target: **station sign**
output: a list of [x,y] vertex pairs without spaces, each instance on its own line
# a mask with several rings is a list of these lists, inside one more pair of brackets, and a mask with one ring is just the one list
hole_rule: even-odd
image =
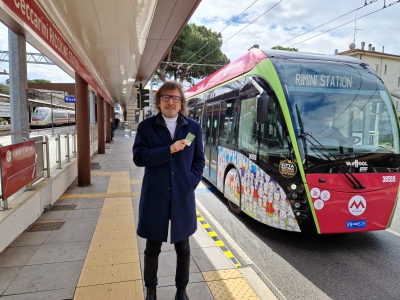
[[76,103],[76,97],[74,96],[64,96],[64,102],[67,103]]
[[10,117],[10,103],[0,102],[0,117]]
[[35,0],[2,0],[2,2],[28,26],[51,48],[81,76],[85,81],[105,99],[108,103],[112,103],[107,96],[104,90],[102,89],[86,66],[84,65],[70,45],[60,33],[53,23],[42,10],[38,5]]
[[2,147],[0,148],[1,162],[1,180],[3,200],[8,198],[16,192],[33,181],[36,177],[36,161],[35,140],[30,140],[25,142],[24,142]]

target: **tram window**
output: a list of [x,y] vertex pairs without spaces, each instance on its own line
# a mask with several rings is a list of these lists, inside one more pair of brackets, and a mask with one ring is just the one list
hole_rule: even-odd
[[225,100],[221,102],[220,124],[219,129],[219,133],[220,145],[224,147],[230,147],[237,144],[237,125],[238,103],[239,103],[238,99],[232,99],[228,100]]
[[200,107],[195,107],[194,110],[194,120],[198,122],[199,123],[201,123],[202,113],[203,109],[202,106],[198,106]]
[[257,153],[258,144],[256,134],[256,97],[247,99],[243,99],[241,103],[239,127],[239,135],[238,146],[239,150],[253,153]]
[[242,100],[241,105],[238,148],[243,151],[253,153],[259,153],[261,159],[266,159],[269,155],[287,157],[289,154],[289,147],[286,134],[284,128],[287,128],[281,123],[283,119],[279,117],[279,109],[275,100],[271,102],[270,106],[269,119],[268,123],[264,124],[256,124],[256,97]]
[[193,118],[191,119],[195,119],[194,115],[194,111],[192,108],[190,111],[189,109],[189,113],[188,117]]
[[[278,155],[289,156],[289,148],[287,134],[285,131],[286,126],[281,122],[285,122],[277,104],[275,97],[270,95],[270,100],[269,106],[268,123],[259,125],[260,127],[259,136],[260,134],[260,154],[265,151],[265,155]],[[262,160],[263,155],[260,155]]]

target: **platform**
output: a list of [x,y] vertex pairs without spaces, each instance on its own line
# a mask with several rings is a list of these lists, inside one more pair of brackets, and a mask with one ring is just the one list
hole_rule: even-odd
[[[24,300],[96,299],[144,299],[145,295],[142,272],[145,240],[136,235],[137,214],[143,173],[144,169],[136,167],[132,161],[132,149],[134,134],[130,137],[124,130],[116,130],[113,144],[106,144],[106,154],[95,154],[91,161],[91,185],[86,187],[78,187],[76,179],[57,202],[0,254],[0,297],[5,300],[12,299]],[[198,230],[190,239],[191,251],[190,282],[186,290],[191,300],[224,299],[277,299],[251,267],[237,267],[236,260],[229,257],[210,235],[204,225],[204,220],[199,214]],[[164,243],[160,254],[157,295],[159,300],[174,299],[175,291],[174,281],[176,261],[176,256],[173,245]]]

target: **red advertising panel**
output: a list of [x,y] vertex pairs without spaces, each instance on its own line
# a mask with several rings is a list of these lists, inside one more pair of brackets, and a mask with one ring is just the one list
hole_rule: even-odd
[[0,148],[1,160],[1,171],[2,189],[3,199],[6,199],[19,190],[31,182],[36,176],[36,170],[35,165],[36,161],[35,148],[35,141],[33,140],[3,147]]
[[[354,189],[343,174],[308,174],[307,179],[309,186],[314,209],[321,233],[334,233],[364,231],[382,230],[387,228],[396,203],[400,177],[398,173],[358,173],[353,175],[367,188],[360,190]],[[323,182],[319,181],[322,178],[326,180]]]
[[66,61],[83,79],[106,100],[111,103],[107,96],[94,79],[92,75],[75,54],[73,50],[60,34],[53,24],[38,6],[34,0],[2,0],[5,5],[6,5],[26,24]]

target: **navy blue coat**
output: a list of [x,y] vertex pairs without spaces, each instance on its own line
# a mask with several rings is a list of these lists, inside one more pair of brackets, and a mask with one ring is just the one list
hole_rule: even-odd
[[[133,162],[140,167],[145,167],[139,206],[139,218],[137,234],[145,239],[167,242],[169,221],[171,219],[171,244],[181,241],[192,235],[197,230],[196,208],[194,191],[201,179],[205,163],[201,131],[200,125],[196,121],[179,114],[174,138],[173,140],[161,114],[144,119],[139,125],[133,147]],[[194,134],[195,138],[191,145],[186,147],[181,151],[171,154],[170,147],[177,140],[185,139],[189,132]]]

